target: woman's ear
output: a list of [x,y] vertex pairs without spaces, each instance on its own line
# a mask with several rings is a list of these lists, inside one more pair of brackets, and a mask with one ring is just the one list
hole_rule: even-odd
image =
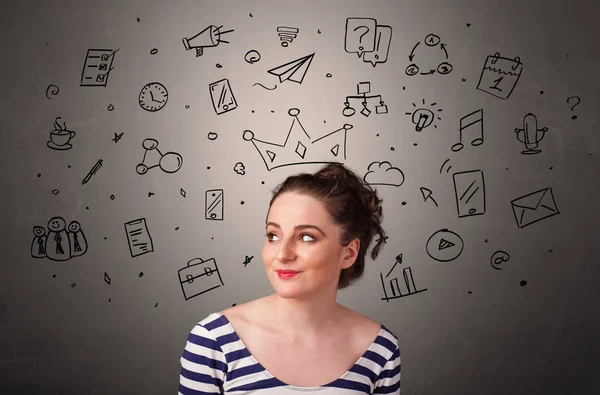
[[346,269],[354,264],[358,256],[360,249],[360,238],[355,238],[346,246],[344,247],[343,258],[343,264],[342,268]]

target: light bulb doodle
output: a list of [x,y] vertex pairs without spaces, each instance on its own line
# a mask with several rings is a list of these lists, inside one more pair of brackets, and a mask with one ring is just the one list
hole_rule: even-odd
[[230,42],[221,39],[221,35],[235,31],[233,30],[229,30],[221,32],[220,29],[222,26],[217,27],[213,25],[210,25],[199,33],[189,39],[184,37],[182,41],[186,50],[194,48],[196,49],[196,57],[203,56],[203,48],[218,46],[220,42],[226,43]]
[[[428,108],[422,107],[416,109],[412,112],[407,112],[404,114],[411,116],[411,120],[414,125],[415,123],[415,131],[419,132],[433,124],[434,128],[438,126],[434,123],[435,119],[441,120],[440,116],[436,116],[432,110]],[[430,107],[434,107],[438,104],[434,102],[429,105]],[[436,112],[440,112],[444,110],[441,109],[435,109]],[[425,107],[425,100],[423,99],[422,103]],[[415,103],[412,103],[413,107],[417,107]]]

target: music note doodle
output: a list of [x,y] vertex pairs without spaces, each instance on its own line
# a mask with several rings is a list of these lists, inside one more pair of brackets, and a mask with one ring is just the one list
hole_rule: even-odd
[[464,146],[463,141],[463,131],[469,129],[467,132],[472,132],[471,145],[473,146],[477,146],[481,145],[484,141],[483,134],[483,111],[484,110],[480,109],[466,115],[460,119],[459,133],[459,142],[450,147],[453,152],[457,152],[461,150]]

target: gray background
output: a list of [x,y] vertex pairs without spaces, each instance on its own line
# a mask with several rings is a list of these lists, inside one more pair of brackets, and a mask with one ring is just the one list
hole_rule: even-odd
[[[372,161],[388,161],[406,176],[402,186],[374,185],[384,200],[384,227],[389,237],[377,261],[368,260],[363,280],[339,294],[338,301],[386,325],[398,336],[402,355],[402,394],[594,394],[600,390],[596,367],[599,353],[598,264],[599,119],[597,6],[591,1],[414,1],[265,1],[231,2],[183,1],[24,1],[2,2],[1,160],[0,393],[176,394],[180,359],[188,331],[208,314],[273,293],[260,259],[270,190],[290,174],[317,170],[322,165],[297,165],[268,170],[253,145],[241,138],[243,130],[252,130],[256,138],[282,144],[291,125],[290,108],[299,108],[302,125],[314,139],[350,123],[345,164],[363,177]],[[32,230],[56,216],[79,221],[89,246],[85,255],[61,262],[31,257]],[[393,28],[388,61],[375,67],[343,49],[347,17],[368,17]],[[476,88],[486,57],[495,53],[523,62],[522,74],[510,97],[505,101]],[[437,34],[446,46],[453,71],[446,75],[405,75],[411,49],[429,33]],[[458,218],[452,173],[482,169],[485,178],[486,214]],[[224,286],[185,301],[177,273],[193,258],[215,259]],[[511,210],[511,200],[551,186],[560,214],[520,229]],[[80,77],[88,48],[118,49],[106,87],[80,87]],[[180,171],[170,174],[155,168],[140,176],[135,170],[143,155],[142,140],[155,137],[162,152],[177,151],[184,158]],[[370,81],[372,93],[383,97],[389,113],[363,116],[358,112],[350,118],[342,115],[344,97],[355,94],[357,82]],[[431,234],[446,227],[464,239],[463,253],[450,263],[430,259],[424,247]],[[428,290],[385,302],[380,276],[389,273],[399,253],[404,258],[391,275],[402,279],[402,268],[411,267],[417,288]],[[461,117],[483,107],[485,143],[453,153]],[[514,131],[530,111],[547,130],[537,155],[525,155]],[[145,217],[155,251],[131,258],[123,223]],[[233,32],[198,58],[181,43],[212,24]],[[315,52],[303,83],[281,82],[266,70]],[[239,107],[218,116],[212,107],[208,84],[228,77]],[[166,85],[170,99],[160,112],[143,111],[137,102],[141,87],[155,80]],[[57,116],[76,134],[68,151],[52,150],[46,145]],[[442,109],[435,124],[417,133],[408,114],[424,103]],[[224,220],[205,220],[205,189],[224,189]],[[441,50],[426,51],[422,42],[415,58],[425,70],[438,66]],[[280,45],[277,26],[298,27],[299,34],[287,48]],[[494,271],[489,259],[496,250],[505,250],[511,257]],[[99,158],[103,167],[83,186],[81,181]],[[249,65],[243,57],[252,48],[262,54],[259,62]],[[419,187],[429,188],[439,207],[422,196]],[[45,92],[50,83],[59,86],[59,94],[47,98]],[[236,162],[244,163],[245,175],[234,172]],[[571,95],[581,98],[577,106],[566,102]],[[277,89],[269,91],[253,84],[257,82]],[[118,144],[112,141],[115,133],[124,133]],[[219,134],[216,140],[206,138],[210,131]]]

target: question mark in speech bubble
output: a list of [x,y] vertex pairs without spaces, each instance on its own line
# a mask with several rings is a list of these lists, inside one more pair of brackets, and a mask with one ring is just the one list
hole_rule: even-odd
[[[571,99],[576,99],[576,103],[571,107],[571,111],[574,111],[574,108],[580,103],[581,99],[577,96],[572,96],[568,98],[567,99],[567,103],[570,104],[569,101]],[[578,116],[574,115],[570,118],[574,120],[578,118],[576,117]]]
[[359,26],[354,29],[354,31],[356,31],[362,28],[366,29],[364,33],[359,36],[359,49],[360,51],[364,50],[364,47],[361,45],[362,39],[369,31],[370,30],[368,26]]

